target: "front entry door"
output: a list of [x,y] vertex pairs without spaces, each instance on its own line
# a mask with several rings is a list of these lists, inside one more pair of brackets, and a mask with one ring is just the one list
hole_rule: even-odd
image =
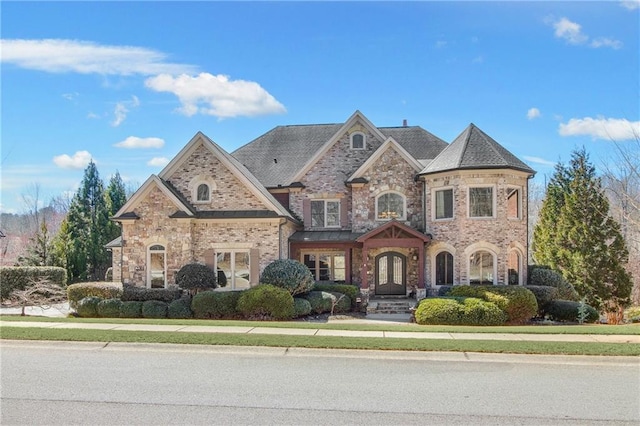
[[406,295],[406,257],[400,253],[394,252],[386,252],[376,256],[375,260],[376,270],[376,282],[375,295]]

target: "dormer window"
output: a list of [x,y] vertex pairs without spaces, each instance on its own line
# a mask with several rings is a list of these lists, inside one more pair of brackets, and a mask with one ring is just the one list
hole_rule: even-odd
[[361,150],[365,148],[365,137],[363,133],[357,132],[359,133],[353,133],[350,138],[351,149],[357,150]]
[[208,185],[203,183],[203,184],[198,185],[197,190],[197,201],[200,202],[206,202],[210,200],[210,189]]

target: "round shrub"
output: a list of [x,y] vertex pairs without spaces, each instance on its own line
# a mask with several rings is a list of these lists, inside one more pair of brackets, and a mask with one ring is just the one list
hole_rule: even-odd
[[191,308],[195,318],[209,319],[234,318],[238,316],[237,306],[238,300],[243,292],[239,291],[226,291],[222,292],[214,291],[205,291],[194,296],[191,302]]
[[309,301],[311,306],[311,312],[316,314],[320,314],[332,311],[331,310],[332,304],[333,299],[331,294],[327,292],[321,291],[312,291],[302,296],[302,297]]
[[640,306],[631,306],[625,310],[624,315],[627,322],[634,323],[639,323],[640,321]]
[[92,296],[82,298],[77,304],[76,307],[76,311],[79,316],[84,317],[98,317],[97,310],[97,306],[103,299],[98,297]]
[[536,299],[538,306],[538,316],[543,317],[544,315],[547,304],[554,300],[559,299],[558,290],[556,287],[546,286],[526,286],[526,288],[533,293]]
[[311,312],[311,305],[309,301],[303,298],[295,297],[294,300],[294,318],[297,318],[309,315]]
[[102,298],[100,299],[120,298],[123,292],[123,286],[119,283],[95,282],[88,282],[84,283],[78,283],[67,286],[67,296],[71,308],[76,308],[79,301],[84,298],[92,296]]
[[285,289],[267,284],[263,284],[245,291],[241,295],[238,301],[237,308],[239,312],[249,319],[263,319],[268,318],[276,320],[285,320],[293,318],[294,312],[294,303],[293,296]]
[[168,306],[167,314],[168,318],[177,319],[188,319],[193,318],[193,313],[190,308],[191,302],[191,298],[187,296],[176,300],[172,301]]
[[509,323],[522,323],[527,321],[536,316],[538,310],[538,306],[535,295],[532,292],[521,286],[473,286],[463,285],[461,286],[454,286],[449,293],[450,296],[473,297],[482,299],[495,304],[507,314]]
[[120,299],[111,298],[113,299],[105,299],[100,301],[97,305],[97,314],[99,317],[110,318],[118,318],[120,314],[120,307],[122,303]]
[[143,302],[139,301],[123,301],[120,307],[119,318],[142,318],[142,308]]
[[436,325],[440,324],[451,325],[456,325],[460,324],[463,311],[461,304],[456,299],[442,298],[429,298],[421,300],[415,312],[416,323],[423,325]]
[[194,263],[185,265],[177,272],[175,280],[178,287],[189,290],[212,289],[217,287],[216,283],[217,275],[214,270],[205,265],[196,263]]
[[558,292],[558,298],[565,300],[579,301],[579,296],[573,286],[565,280],[559,272],[543,267],[534,267],[530,269],[529,278],[529,285],[534,286],[549,286],[557,288]]
[[142,303],[142,316],[145,318],[167,318],[168,304],[165,302],[154,300],[150,300]]
[[313,277],[310,271],[305,265],[298,261],[290,259],[280,259],[272,262],[265,268],[260,279],[261,283],[267,284],[286,289],[293,296],[309,292],[313,289],[314,281]]
[[[346,294],[338,292],[328,292],[332,297],[333,313],[339,313],[346,312],[350,311],[351,307],[351,299]],[[331,307],[330,310],[331,312]]]
[[447,296],[453,287],[452,285],[441,285],[443,286],[438,286],[438,291],[437,295],[440,296]]
[[350,298],[351,302],[351,308],[356,308],[357,300],[360,295],[360,290],[358,286],[350,284],[342,284],[330,283],[316,282],[313,287],[313,291],[317,291],[336,292],[344,294]]
[[464,298],[463,303],[463,313],[461,319],[461,324],[466,325],[472,325],[491,326],[504,324],[508,318],[506,313],[493,303],[475,298]]
[[[554,321],[558,321],[579,322],[579,312],[580,302],[565,300],[555,300],[546,305],[546,314],[548,318]],[[599,315],[595,308],[585,304],[586,313],[587,315],[583,322],[592,323],[599,319]]]

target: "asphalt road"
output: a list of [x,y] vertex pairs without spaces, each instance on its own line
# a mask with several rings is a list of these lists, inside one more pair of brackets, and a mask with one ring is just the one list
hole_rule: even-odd
[[2,341],[0,345],[1,389],[0,424],[54,425],[59,424],[107,425],[170,424],[365,424],[369,425],[434,424],[541,425],[640,424],[640,360],[627,358],[518,356],[461,354],[377,352],[263,348],[236,348],[166,345]]

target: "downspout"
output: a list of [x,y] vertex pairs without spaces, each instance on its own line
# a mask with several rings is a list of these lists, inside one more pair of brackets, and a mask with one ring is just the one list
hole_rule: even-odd
[[286,223],[286,219],[282,217],[281,217],[278,228],[279,237],[278,252],[278,259],[282,260],[282,234],[283,236],[282,229],[283,225]]

